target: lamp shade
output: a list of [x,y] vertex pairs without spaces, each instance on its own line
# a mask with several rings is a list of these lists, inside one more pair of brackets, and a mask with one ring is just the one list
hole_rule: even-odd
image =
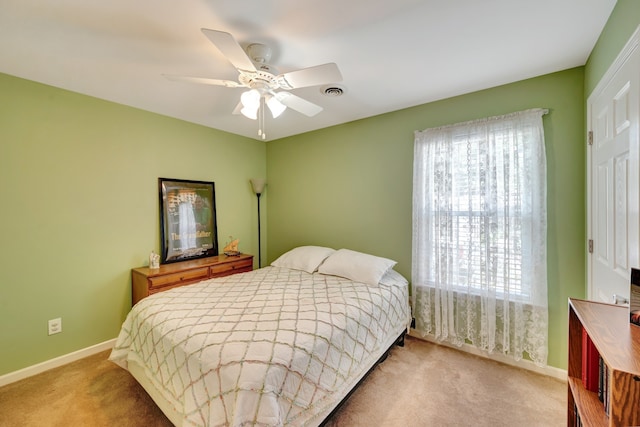
[[266,180],[261,178],[254,178],[250,180],[251,182],[254,193],[258,194],[262,193],[266,184]]
[[257,90],[253,89],[242,93],[241,98],[241,102],[243,106],[241,113],[246,117],[255,120],[257,119],[257,113],[260,106],[260,101],[261,95]]
[[249,107],[244,107],[241,109],[241,113],[246,117],[253,120],[257,120],[257,114],[258,110],[257,108],[253,109]]
[[277,118],[278,117],[285,111],[287,107],[284,105],[274,97],[270,96],[267,100],[267,104],[272,114],[273,118]]
[[257,90],[253,89],[241,94],[241,101],[244,107],[249,107],[247,108],[255,109],[259,108],[261,95]]

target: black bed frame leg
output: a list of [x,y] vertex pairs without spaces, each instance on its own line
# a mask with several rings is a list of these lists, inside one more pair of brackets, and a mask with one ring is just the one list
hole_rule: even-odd
[[400,337],[399,337],[397,341],[397,345],[400,347],[404,347],[406,331],[405,332],[404,331]]

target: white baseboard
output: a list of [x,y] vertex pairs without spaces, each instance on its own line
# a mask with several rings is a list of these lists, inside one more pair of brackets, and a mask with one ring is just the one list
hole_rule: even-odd
[[98,353],[113,348],[116,340],[114,337],[114,339],[97,344],[47,361],[0,376],[0,387],[46,371],[54,368],[59,367],[78,360]]
[[[115,343],[115,338],[50,360],[16,371],[0,376],[0,387],[46,371],[78,360],[106,350],[112,349]],[[510,365],[525,369],[561,380],[566,381],[567,377],[567,371],[559,368],[549,366],[541,367],[528,360],[515,361],[515,360],[506,356],[498,354],[488,354],[468,344],[458,347],[450,344],[437,341],[427,336],[423,337],[412,329],[409,335],[415,338],[467,352],[475,355],[493,360]]]
[[550,366],[546,366],[542,367],[529,360],[523,360],[517,361],[510,357],[499,354],[489,354],[469,344],[464,344],[460,347],[444,342],[438,341],[428,336],[423,336],[411,328],[409,335],[415,338],[463,351],[482,357],[520,368],[535,372],[540,374],[558,379],[563,381],[567,381],[567,371],[562,369]]

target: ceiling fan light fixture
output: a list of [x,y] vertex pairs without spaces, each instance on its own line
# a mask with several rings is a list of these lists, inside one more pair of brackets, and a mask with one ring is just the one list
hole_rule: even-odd
[[[268,107],[274,119],[279,117],[287,108],[310,117],[316,116],[323,108],[287,91],[289,90],[339,82],[343,80],[342,74],[335,63],[328,63],[287,72],[282,74],[269,64],[272,52],[269,46],[259,43],[255,43],[243,48],[231,34],[223,31],[202,28],[203,33],[238,71],[238,81],[195,77],[165,76],[171,80],[180,80],[232,88],[243,87],[249,89],[241,94],[240,101],[233,110],[233,114],[240,113],[250,119],[258,121],[258,136],[265,141],[265,111]],[[341,88],[332,87],[324,93],[328,96],[337,96],[345,91]]]
[[248,118],[253,120],[257,120],[257,118],[258,108],[243,107],[240,111],[242,115],[243,115]]
[[261,94],[255,88],[250,90],[242,93],[241,98],[242,105],[246,108],[254,109],[257,110],[260,105],[260,100]]
[[287,107],[274,97],[273,96],[269,96],[266,101],[267,105],[269,108],[271,112],[274,119],[278,117],[285,111]]

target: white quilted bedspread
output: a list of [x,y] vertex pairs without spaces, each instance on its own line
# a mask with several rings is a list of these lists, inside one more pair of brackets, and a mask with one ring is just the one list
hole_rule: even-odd
[[156,294],[142,300],[131,310],[123,325],[110,359],[126,369],[130,361],[143,367],[145,376],[181,417],[184,426],[270,426],[319,424],[318,415],[334,407],[368,367],[379,358],[392,338],[397,337],[406,327],[410,317],[407,285],[399,282],[372,286],[337,277],[270,266],[250,272],[206,281]]

